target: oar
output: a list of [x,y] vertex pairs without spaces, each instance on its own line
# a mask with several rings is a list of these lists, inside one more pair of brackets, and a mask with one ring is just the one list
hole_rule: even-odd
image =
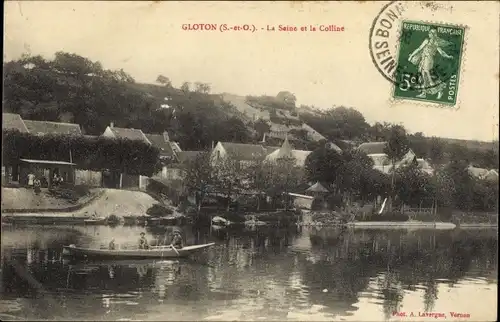
[[175,245],[170,244],[172,245],[170,245],[172,249],[176,252],[179,257],[180,255],[178,251],[174,246]]

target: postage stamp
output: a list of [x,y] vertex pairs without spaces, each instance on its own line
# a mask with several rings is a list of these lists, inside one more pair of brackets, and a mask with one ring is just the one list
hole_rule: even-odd
[[399,99],[419,100],[441,104],[455,105],[459,88],[460,69],[465,29],[460,26],[444,25],[421,22],[403,21],[399,45],[397,64],[395,72],[396,86],[394,86],[393,97]]
[[464,67],[466,39],[466,26],[455,23],[427,21],[429,17],[433,17],[435,10],[447,11],[446,4],[437,7],[429,3],[394,1],[384,6],[374,20],[370,30],[369,47],[372,61],[382,76],[393,84],[387,98],[394,103],[413,102],[418,105],[458,108],[460,100],[459,91],[462,73]]

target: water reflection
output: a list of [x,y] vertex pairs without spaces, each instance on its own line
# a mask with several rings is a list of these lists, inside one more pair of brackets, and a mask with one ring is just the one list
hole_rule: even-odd
[[[2,319],[78,319],[115,320],[120,319],[185,320],[213,319],[218,320],[305,320],[336,320],[391,320],[395,311],[443,312],[468,310],[472,320],[492,319],[495,315],[497,274],[497,231],[369,231],[322,229],[300,229],[278,230],[274,228],[212,232],[182,227],[187,244],[215,241],[216,245],[193,259],[164,261],[111,261],[77,263],[61,260],[62,245],[71,243],[98,247],[114,235],[118,243],[133,243],[141,230],[134,227],[50,227],[8,228],[2,230],[2,277],[0,309]],[[148,238],[161,238],[171,231],[172,227],[147,229]],[[470,291],[482,298],[481,303],[490,307],[478,310],[476,301],[471,301]]]

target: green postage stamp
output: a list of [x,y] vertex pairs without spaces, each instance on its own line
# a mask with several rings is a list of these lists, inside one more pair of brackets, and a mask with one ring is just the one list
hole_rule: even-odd
[[395,73],[395,82],[393,98],[398,99],[415,100],[447,105],[456,105],[459,86],[460,70],[464,40],[465,29],[462,27],[410,21],[403,21],[401,28],[397,65]]

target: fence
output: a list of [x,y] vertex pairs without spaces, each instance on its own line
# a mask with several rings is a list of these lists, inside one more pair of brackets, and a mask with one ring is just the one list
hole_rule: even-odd
[[75,184],[78,185],[85,185],[91,187],[101,187],[102,185],[102,174],[103,173],[94,171],[77,169],[76,171],[75,169]]

